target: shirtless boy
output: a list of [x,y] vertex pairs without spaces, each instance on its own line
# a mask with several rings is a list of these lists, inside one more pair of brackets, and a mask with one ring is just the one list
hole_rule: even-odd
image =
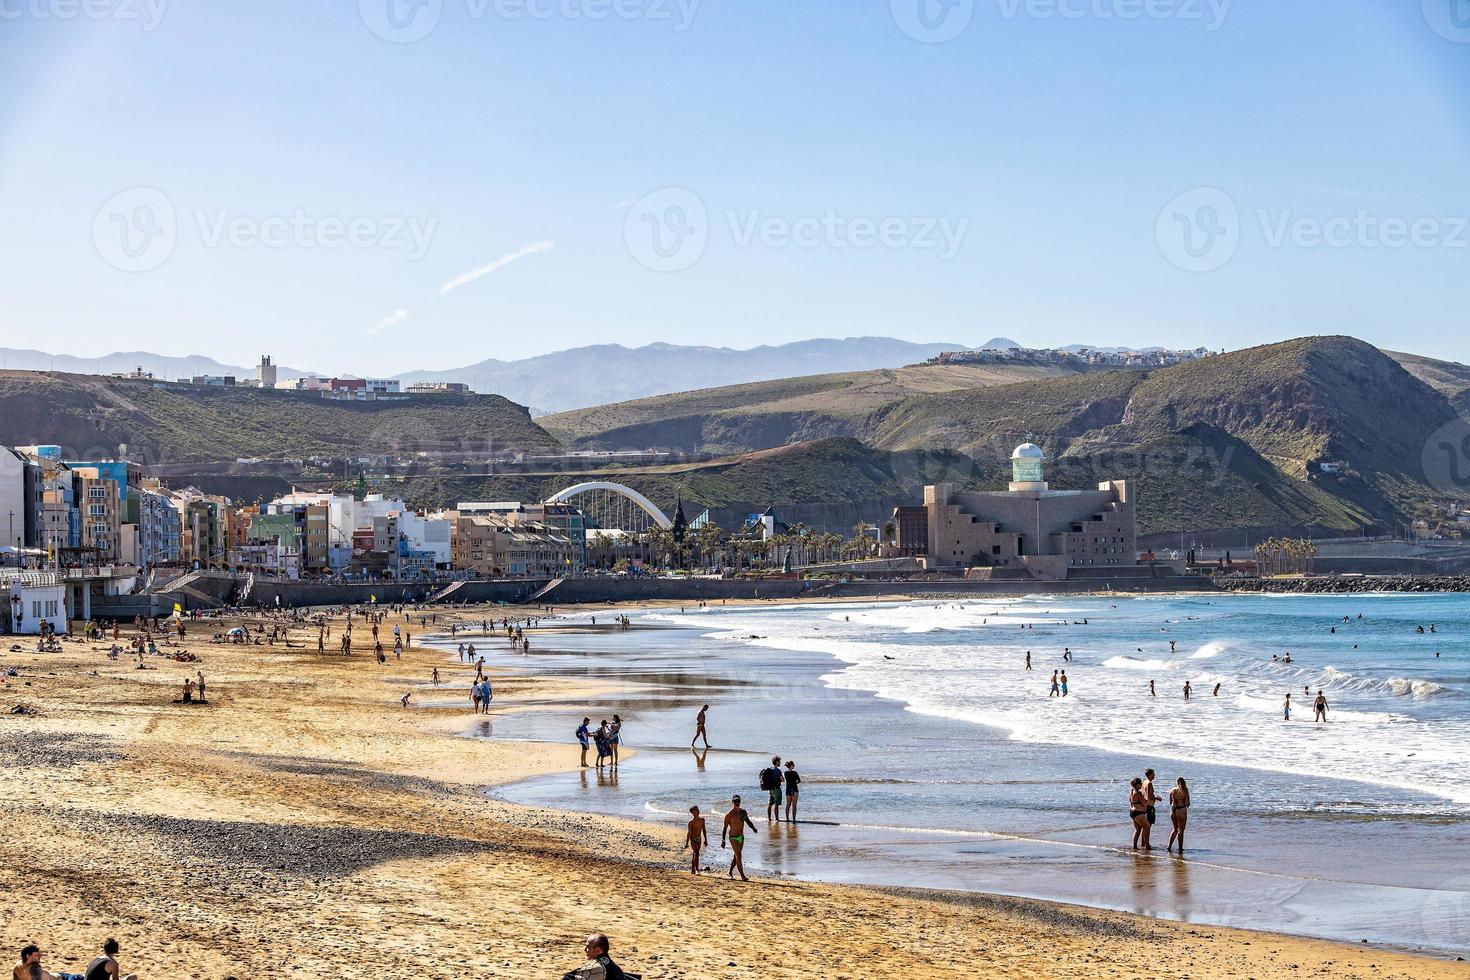
[[701,815],[699,807],[695,805],[690,807],[691,819],[688,824],[685,845],[692,851],[691,866],[691,873],[697,875],[700,870],[700,856],[702,849],[708,845],[706,822]]

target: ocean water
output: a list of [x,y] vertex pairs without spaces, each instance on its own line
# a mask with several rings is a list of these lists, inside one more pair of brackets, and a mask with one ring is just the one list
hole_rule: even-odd
[[[529,659],[485,644],[495,667],[610,681],[614,689],[594,699],[476,720],[468,734],[499,739],[568,740],[580,717],[622,715],[632,757],[615,775],[596,771],[544,777],[495,791],[507,799],[675,823],[693,802],[717,817],[740,792],[762,831],[746,850],[751,870],[826,880],[978,890],[1069,901],[1188,920],[1459,952],[1470,949],[1470,605],[1464,596],[1334,596],[1212,596],[1121,598],[1038,597],[988,602],[685,608],[639,614],[633,632],[558,633],[535,639]],[[1186,859],[1133,853],[1125,783],[1148,765],[1158,770],[1161,791],[1185,775],[1194,794]],[[768,824],[755,775],[774,752],[796,760],[804,778],[801,825]],[[709,702],[712,752],[690,752],[693,714]],[[1320,689],[1329,699],[1328,724],[1313,723],[1311,701]],[[1052,671],[1067,669],[1068,697],[1047,697]],[[1157,848],[1168,837],[1167,810],[1154,833]],[[1284,722],[1280,704],[1292,692],[1293,718]],[[722,871],[719,848],[707,856]]]

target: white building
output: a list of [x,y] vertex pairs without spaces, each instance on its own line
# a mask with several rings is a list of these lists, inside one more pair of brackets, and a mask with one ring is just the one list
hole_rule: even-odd
[[5,569],[0,571],[0,593],[4,598],[4,609],[0,613],[0,620],[6,632],[15,635],[36,635],[40,633],[40,623],[45,620],[57,633],[66,633],[68,617],[65,602],[65,587],[54,572]]

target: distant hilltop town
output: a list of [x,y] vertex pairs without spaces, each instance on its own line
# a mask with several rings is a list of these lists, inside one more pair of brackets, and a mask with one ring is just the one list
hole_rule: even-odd
[[[176,379],[170,383],[212,387],[250,387],[315,393],[327,398],[346,400],[387,400],[418,395],[471,394],[470,385],[454,382],[415,383],[404,387],[399,380],[325,377],[311,375],[278,381],[276,366],[269,355],[264,355],[257,366],[255,378],[243,378],[232,375],[202,375]],[[112,377],[129,380],[158,381],[155,375],[139,367],[133,371],[112,373]]]
[[926,362],[930,364],[1047,364],[1101,366],[1136,368],[1165,367],[1212,356],[1214,352],[1204,348],[1189,350],[1168,350],[1158,348],[1140,351],[1129,350],[1078,348],[1052,349],[1035,349],[1016,346],[1005,348],[991,348],[944,352]]

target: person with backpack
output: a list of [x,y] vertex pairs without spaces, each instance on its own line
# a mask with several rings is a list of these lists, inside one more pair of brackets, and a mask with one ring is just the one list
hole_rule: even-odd
[[780,822],[781,816],[783,777],[780,757],[773,757],[771,766],[761,771],[759,784],[761,789],[768,793],[767,822]]
[[581,747],[581,757],[580,768],[587,768],[586,757],[589,748],[590,736],[589,729],[590,721],[590,717],[584,717],[581,724],[576,731],[576,735]]

